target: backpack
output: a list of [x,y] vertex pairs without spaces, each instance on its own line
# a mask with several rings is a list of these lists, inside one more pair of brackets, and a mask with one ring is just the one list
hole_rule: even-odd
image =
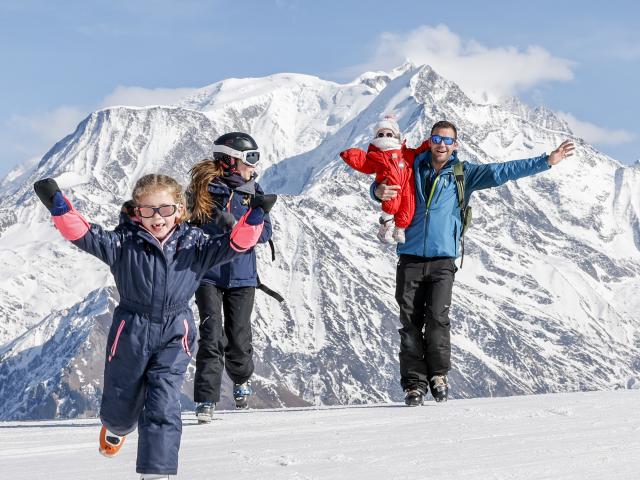
[[472,209],[465,200],[465,193],[464,189],[465,185],[464,176],[464,162],[460,161],[454,165],[453,168],[457,191],[458,205],[460,209],[460,213],[462,225],[462,229],[460,234],[461,248],[461,259],[460,268],[462,268],[464,257],[464,236],[471,224],[472,220]]

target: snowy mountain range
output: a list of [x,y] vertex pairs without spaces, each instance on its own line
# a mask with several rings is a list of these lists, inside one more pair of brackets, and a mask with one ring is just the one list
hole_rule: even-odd
[[[161,171],[187,182],[189,166],[210,154],[214,138],[227,131],[242,130],[252,133],[265,153],[259,180],[265,190],[283,194],[273,213],[276,260],[272,262],[267,247],[258,247],[260,279],[287,299],[283,305],[258,292],[254,316],[257,407],[347,404],[400,399],[397,356],[398,344],[394,249],[375,240],[378,207],[368,198],[369,177],[350,170],[337,155],[350,145],[366,148],[375,123],[386,113],[394,112],[410,146],[418,146],[436,120],[447,119],[457,125],[460,136],[459,156],[464,160],[483,163],[530,157],[552,150],[567,137],[577,142],[576,155],[543,174],[473,194],[474,224],[467,236],[464,266],[457,274],[452,311],[453,369],[450,376],[453,398],[637,387],[640,370],[640,166],[625,166],[574,137],[566,123],[549,109],[528,107],[514,97],[497,103],[479,103],[428,66],[404,65],[393,71],[367,73],[345,85],[305,75],[281,74],[260,78],[225,80],[204,88],[175,105],[140,108],[114,107],[94,112],[51,149],[36,166],[14,169],[0,184],[0,260],[4,268],[0,284],[0,420],[93,416],[99,403],[106,333],[117,298],[108,268],[61,238],[32,191],[34,180],[53,176],[75,205],[90,221],[110,228],[116,225],[120,204],[129,197],[135,180],[145,173]],[[184,387],[184,407],[190,408],[192,367]],[[230,405],[229,384],[225,385],[223,407]]]

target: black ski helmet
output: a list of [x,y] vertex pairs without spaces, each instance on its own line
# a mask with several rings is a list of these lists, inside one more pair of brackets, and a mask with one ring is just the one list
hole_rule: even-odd
[[254,139],[248,134],[241,132],[231,132],[222,135],[215,140],[213,149],[214,159],[220,161],[229,168],[235,166],[235,158],[250,166],[256,166],[260,158],[260,154],[258,150],[258,146]]

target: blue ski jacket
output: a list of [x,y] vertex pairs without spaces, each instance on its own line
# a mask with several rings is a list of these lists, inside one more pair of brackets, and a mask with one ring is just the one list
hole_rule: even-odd
[[[405,232],[406,242],[397,246],[398,255],[405,254],[429,258],[438,257],[458,257],[460,253],[460,238],[462,224],[453,169],[453,165],[459,162],[456,150],[446,165],[436,174],[431,164],[431,152],[427,151],[417,156],[414,161],[414,171],[416,195],[416,208],[412,222]],[[539,173],[550,169],[547,154],[537,157],[500,163],[480,164],[464,162],[465,198],[466,203],[474,191],[498,186],[510,181]],[[371,190],[372,198],[376,198],[373,192],[377,184],[373,183]]]
[[[208,283],[224,289],[250,286],[258,287],[258,279],[255,249],[251,248],[228,263],[215,266],[208,271],[203,278],[202,283]],[[253,196],[265,193],[253,178],[242,185],[232,188],[223,181],[217,179],[209,184],[208,189],[216,205],[232,213],[236,220],[240,219],[249,209],[249,204]],[[272,235],[272,227],[269,216],[265,214],[264,226],[257,243],[267,243]],[[200,226],[209,235],[218,235],[224,232],[213,220]]]

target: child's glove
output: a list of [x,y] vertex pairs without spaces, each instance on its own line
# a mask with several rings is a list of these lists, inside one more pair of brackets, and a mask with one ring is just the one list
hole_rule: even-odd
[[277,198],[277,194],[265,194],[263,195],[257,195],[253,197],[250,203],[251,208],[261,207],[266,215],[268,214],[276,202]]
[[258,225],[264,222],[264,215],[268,214],[275,203],[277,199],[277,195],[273,194],[267,194],[263,195],[257,195],[253,197],[250,204],[251,210],[245,222],[250,225]]
[[55,180],[51,178],[45,178],[34,183],[34,190],[40,200],[49,210],[53,216],[59,216],[66,213],[71,209],[59,188]]
[[233,214],[225,210],[221,210],[216,208],[213,212],[212,218],[217,227],[221,229],[224,233],[225,232],[233,228],[237,222]]
[[125,215],[131,218],[135,217],[136,216],[135,207],[135,202],[131,199],[123,203],[122,207],[121,208],[121,214]]

